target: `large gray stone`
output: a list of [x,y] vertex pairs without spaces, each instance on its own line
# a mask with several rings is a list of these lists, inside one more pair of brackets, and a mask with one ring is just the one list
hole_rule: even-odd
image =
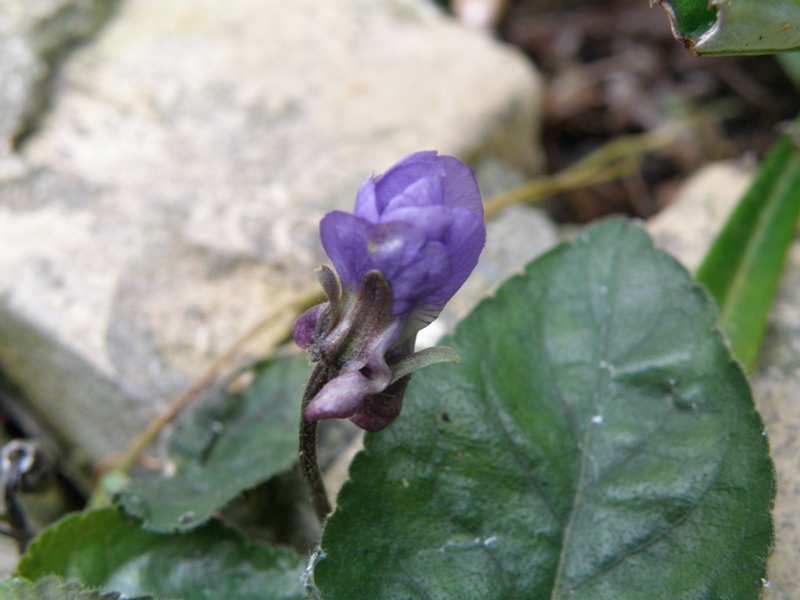
[[[775,465],[778,489],[774,510],[776,542],[768,567],[768,576],[763,595],[764,600],[792,600],[800,597],[800,578],[796,567],[800,553],[800,402],[800,236],[792,246],[771,312],[768,327],[757,365],[750,379],[757,406],[764,420]],[[753,164],[726,163],[706,167],[684,187],[674,204],[650,223],[650,229],[659,244],[676,256],[692,271],[699,264],[715,236],[752,179]]]
[[37,115],[47,105],[46,81],[69,46],[94,31],[107,17],[118,0],[4,0],[0,5],[0,101],[0,175],[18,166],[11,153],[13,140],[28,129]]
[[540,81],[522,56],[481,34],[462,29],[425,0],[227,0],[127,0],[95,40],[71,55],[54,81],[52,109],[18,156],[26,170],[0,182],[0,367],[21,387],[38,413],[69,446],[82,449],[92,463],[123,448],[170,397],[262,316],[266,308],[312,282],[311,270],[324,259],[317,237],[318,220],[328,209],[349,209],[361,180],[411,152],[431,148],[470,160],[482,173],[489,164],[524,174],[537,166],[535,147]]

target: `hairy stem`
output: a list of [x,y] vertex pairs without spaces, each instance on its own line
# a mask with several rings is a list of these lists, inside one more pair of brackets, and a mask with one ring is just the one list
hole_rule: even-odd
[[309,402],[320,390],[331,377],[331,369],[325,365],[320,363],[315,368],[310,377],[302,400],[299,433],[299,451],[301,471],[310,491],[315,512],[320,523],[323,523],[332,510],[318,463],[317,454],[317,422],[308,420],[305,416],[305,410]]

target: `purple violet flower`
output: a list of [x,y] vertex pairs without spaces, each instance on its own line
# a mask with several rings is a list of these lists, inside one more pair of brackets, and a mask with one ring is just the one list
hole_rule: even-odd
[[450,349],[433,348],[413,353],[417,333],[435,319],[473,270],[486,240],[481,196],[471,169],[456,159],[431,151],[412,154],[378,177],[367,178],[358,191],[353,214],[337,211],[327,214],[320,223],[321,241],[340,279],[325,267],[317,274],[329,300],[306,311],[295,324],[294,337],[299,346],[309,349],[312,360],[321,364],[326,372],[319,390],[307,403],[304,414],[307,419],[348,418],[365,430],[376,431],[388,425],[400,412],[403,394],[411,372],[426,365],[456,358]]

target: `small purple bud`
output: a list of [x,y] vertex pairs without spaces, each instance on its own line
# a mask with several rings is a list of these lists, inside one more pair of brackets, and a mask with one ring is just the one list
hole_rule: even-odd
[[345,288],[357,289],[366,271],[378,270],[387,278],[393,294],[392,316],[409,315],[409,327],[418,331],[435,319],[446,303],[461,286],[475,267],[485,242],[485,228],[480,193],[471,169],[456,159],[431,151],[413,154],[399,162],[378,178],[368,178],[358,191],[354,214],[335,211],[325,216],[320,225],[322,243]]
[[359,426],[372,432],[384,428],[399,414],[410,372],[425,365],[453,359],[453,353],[412,353],[417,332],[434,320],[474,269],[486,239],[479,188],[469,167],[454,158],[431,151],[411,154],[378,177],[369,177],[359,189],[353,214],[335,210],[324,217],[320,223],[321,241],[338,274],[341,288],[330,271],[324,268],[319,277],[329,301],[305,312],[294,325],[294,337],[299,346],[310,350],[312,360],[325,364],[331,376],[305,408],[307,419],[350,418]]

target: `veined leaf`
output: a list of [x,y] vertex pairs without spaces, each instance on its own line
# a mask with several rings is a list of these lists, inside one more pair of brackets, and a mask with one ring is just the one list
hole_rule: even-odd
[[709,0],[659,0],[669,15],[675,37],[684,43],[690,51],[696,54],[762,54],[793,49],[800,47],[800,0]]
[[249,543],[231,530],[214,521],[189,533],[168,535],[143,531],[135,520],[112,508],[105,508],[81,514],[70,515],[44,532],[32,542],[18,566],[18,573],[27,579],[37,580],[53,574],[70,581],[105,590],[112,590],[128,595],[154,595],[167,598],[236,600],[298,600],[303,597],[300,577],[304,568],[296,554]]
[[173,477],[134,481],[118,495],[118,500],[127,512],[143,520],[145,528],[163,532],[192,529],[205,521],[217,510],[241,493],[290,468],[297,459],[297,427],[300,411],[300,401],[309,371],[308,362],[305,356],[290,356],[272,360],[257,371],[256,379],[241,394],[206,404],[182,419],[171,441],[177,472]]
[[714,307],[676,260],[654,249],[647,235],[638,227],[616,219],[602,223],[530,264],[523,275],[505,282],[495,297],[480,304],[446,341],[463,358],[460,365],[436,365],[416,374],[408,389],[403,414],[388,430],[366,436],[365,450],[356,457],[334,513],[326,524],[310,582],[319,598],[400,598],[632,600],[759,597],[772,538],[771,511],[775,480],[766,440],[742,370],[729,354],[717,329]]
[[730,339],[733,353],[749,371],[754,367],[767,322],[770,307],[775,294],[786,255],[794,238],[800,213],[800,152],[788,135],[774,147],[765,159],[753,183],[739,203],[698,269],[695,278],[707,287],[720,306],[720,324]]

